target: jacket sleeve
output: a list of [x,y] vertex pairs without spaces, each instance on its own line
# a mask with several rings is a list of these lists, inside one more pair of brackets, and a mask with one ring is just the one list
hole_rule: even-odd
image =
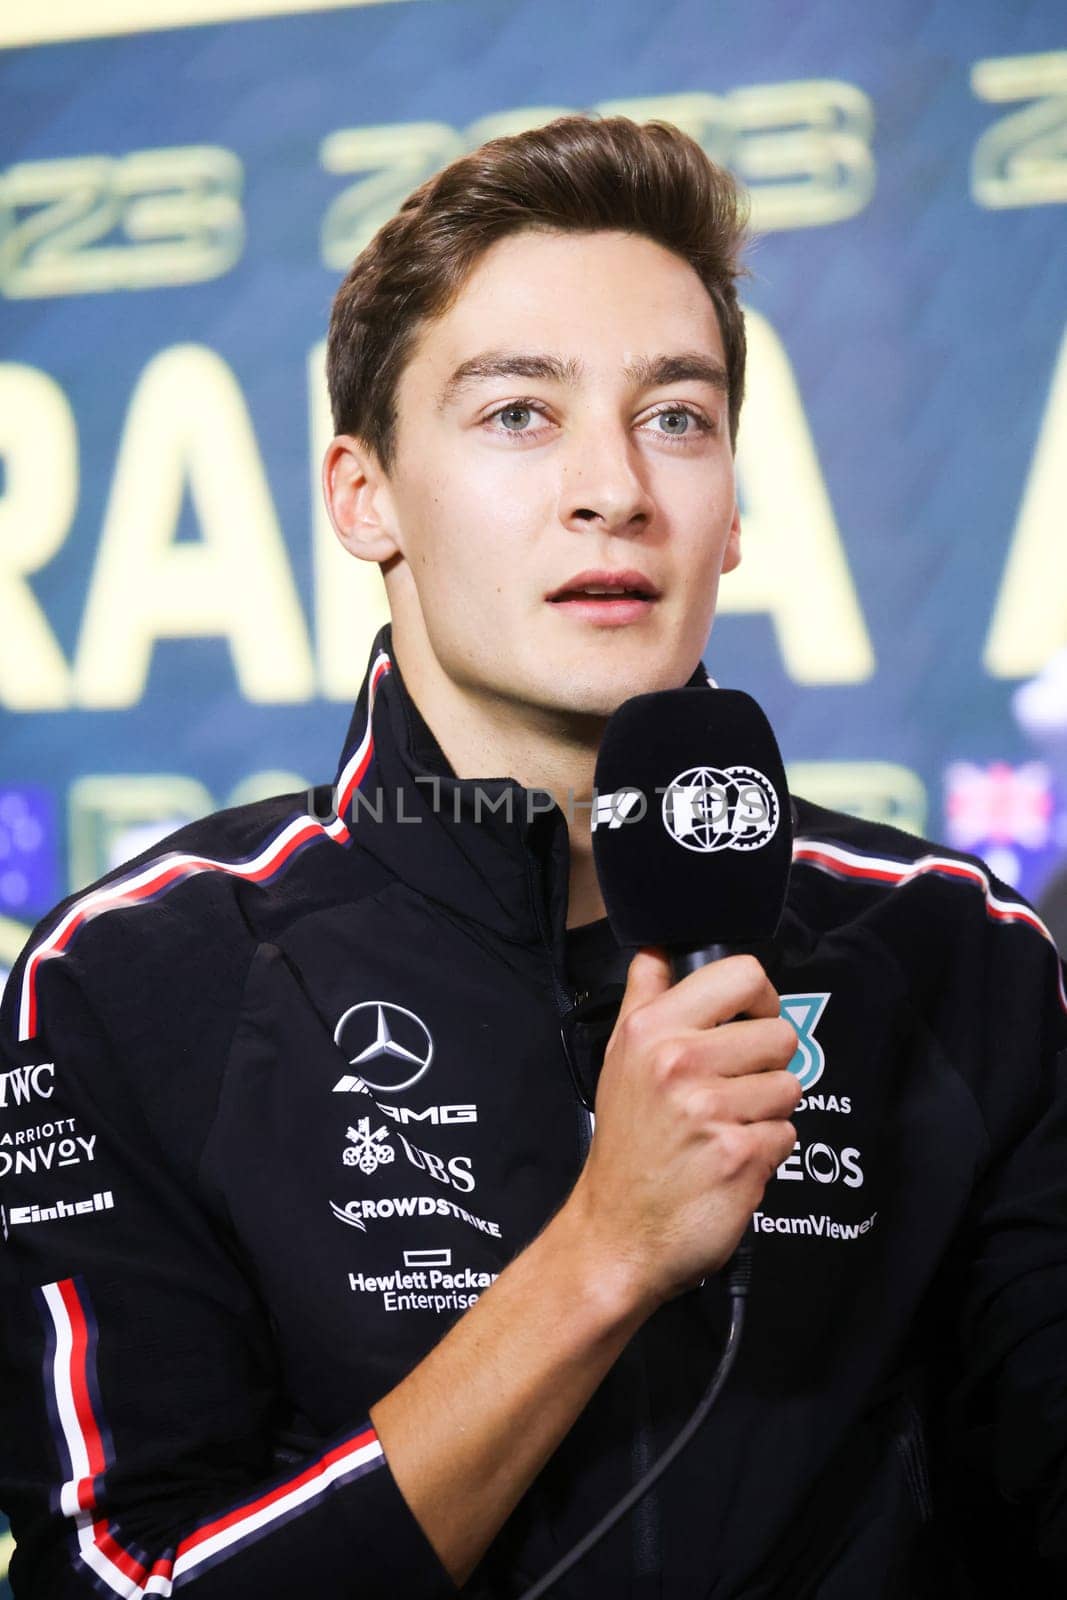
[[1063,970],[1051,942],[1021,907],[1022,916],[964,934],[950,1026],[959,1070],[967,1077],[987,1131],[987,1152],[958,1248],[943,1275],[943,1300],[954,1334],[947,1370],[949,1447],[956,1481],[955,1501],[967,1525],[964,1538],[972,1553],[1019,1575],[1019,1562],[1036,1557],[1042,1573],[1067,1579],[1067,1006]]
[[176,1168],[137,1101],[135,1064],[120,1058],[73,961],[63,958],[35,971],[32,1020],[27,1017],[25,965],[17,966],[7,986],[0,1036],[0,1502],[11,1518],[16,1547],[11,1576],[16,1597],[166,1596],[185,1587],[205,1600],[220,1596],[427,1597],[457,1593],[400,1493],[373,1428],[357,1416],[343,1433],[293,1447],[285,1390],[267,1314],[234,1240]]

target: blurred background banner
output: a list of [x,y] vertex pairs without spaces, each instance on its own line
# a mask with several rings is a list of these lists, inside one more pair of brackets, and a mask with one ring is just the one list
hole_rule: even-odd
[[349,261],[416,183],[483,139],[583,109],[676,121],[750,185],[758,241],[750,254],[750,381],[738,461],[747,546],[743,568],[725,580],[707,663],[720,682],[749,689],[768,706],[801,793],[978,851],[1058,919],[1056,875],[1067,848],[1067,35],[1060,0],[891,0],[859,8],[834,0],[670,0],[577,6],[570,0],[245,0],[8,0],[0,27],[0,980],[33,921],[55,901],[181,823],[212,808],[330,778],[371,634],[385,613],[379,577],[336,549],[320,504],[317,467],[329,433],[321,350],[332,293]]

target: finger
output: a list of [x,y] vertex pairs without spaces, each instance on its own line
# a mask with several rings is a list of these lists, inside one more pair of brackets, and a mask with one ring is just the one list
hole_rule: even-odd
[[739,1016],[773,1018],[779,1016],[779,997],[760,963],[751,954],[726,957],[690,973],[659,1002],[657,1008],[666,1030],[713,1027]]
[[632,959],[628,971],[626,988],[621,1004],[618,1021],[622,1020],[631,1012],[664,994],[671,987],[671,972],[669,959],[663,950],[651,947],[646,947],[639,950]]
[[790,1121],[767,1121],[752,1127],[751,1133],[755,1141],[759,1159],[763,1162],[769,1177],[792,1154],[797,1137],[795,1126]]
[[743,1078],[718,1080],[709,1107],[711,1117],[717,1121],[731,1121],[741,1124],[747,1124],[788,1120],[796,1109],[802,1093],[794,1076],[784,1070],[750,1075]]
[[791,1024],[778,1016],[724,1023],[712,1029],[698,1030],[687,1037],[687,1049],[692,1051],[692,1069],[731,1078],[785,1070],[797,1051],[797,1034]]

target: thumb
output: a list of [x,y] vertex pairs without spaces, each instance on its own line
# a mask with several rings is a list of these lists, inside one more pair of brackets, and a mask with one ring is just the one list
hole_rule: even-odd
[[665,951],[655,947],[644,947],[637,952],[631,961],[618,1019],[620,1021],[637,1008],[652,1001],[671,987],[671,971],[669,959]]

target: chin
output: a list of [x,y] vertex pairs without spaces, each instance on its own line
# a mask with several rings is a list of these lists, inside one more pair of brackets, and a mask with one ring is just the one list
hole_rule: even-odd
[[606,720],[626,701],[640,694],[684,685],[693,668],[676,662],[634,662],[616,663],[610,671],[593,672],[576,670],[569,675],[565,683],[556,682],[547,687],[549,698],[555,709],[575,716],[586,716]]

